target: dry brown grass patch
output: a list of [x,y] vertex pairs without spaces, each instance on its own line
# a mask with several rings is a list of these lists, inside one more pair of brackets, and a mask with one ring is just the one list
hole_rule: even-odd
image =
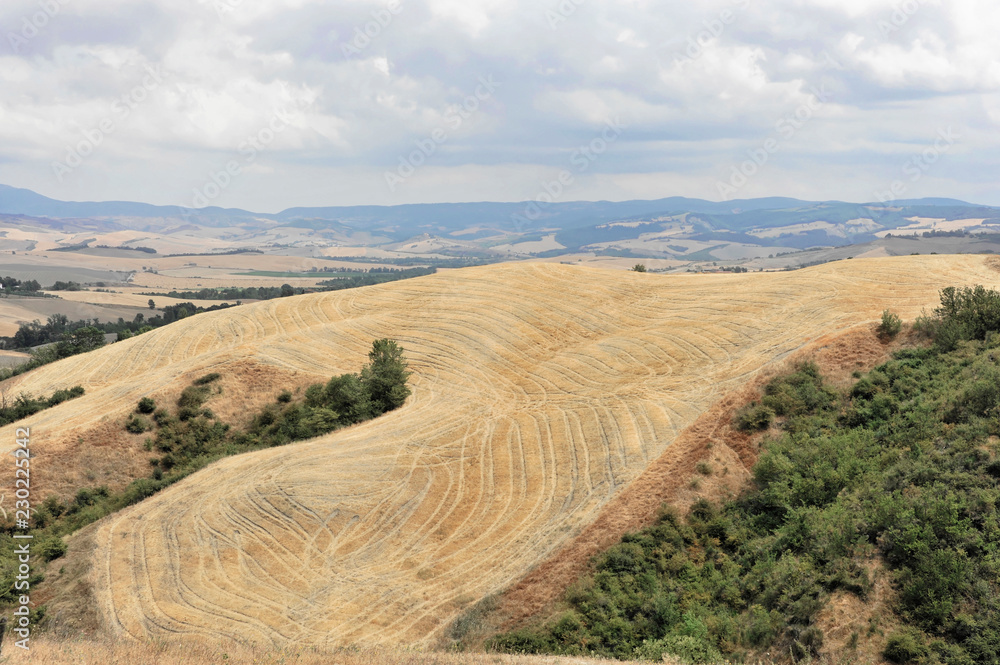
[[623,665],[634,662],[572,657],[460,654],[401,649],[372,647],[343,648],[329,651],[306,647],[290,647],[282,648],[226,642],[208,643],[195,639],[188,642],[176,641],[159,641],[147,643],[129,640],[56,639],[43,637],[31,639],[29,652],[16,648],[9,642],[5,645],[3,662],[45,665],[348,665],[588,665],[613,662]]

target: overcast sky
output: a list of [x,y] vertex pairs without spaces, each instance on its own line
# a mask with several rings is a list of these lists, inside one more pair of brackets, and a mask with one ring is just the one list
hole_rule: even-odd
[[990,0],[776,0],[729,0],[691,3],[633,0],[1,0],[0,13],[0,181],[64,200],[129,200],[195,206],[209,204],[271,212],[294,206],[496,200],[618,200],[679,195],[717,200],[775,195],[856,201],[945,195],[1000,206],[997,178],[1000,153],[1000,5]]

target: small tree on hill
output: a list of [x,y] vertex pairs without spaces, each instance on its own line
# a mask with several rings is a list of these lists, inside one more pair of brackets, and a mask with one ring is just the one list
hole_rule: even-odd
[[362,370],[361,381],[371,398],[373,405],[381,412],[392,410],[402,405],[411,392],[406,382],[411,373],[407,371],[407,365],[402,349],[394,340],[380,339],[374,342],[372,350],[369,354],[370,364]]
[[895,338],[899,333],[901,329],[902,323],[899,316],[887,309],[883,311],[881,321],[877,329],[877,334],[882,338],[887,340]]
[[645,265],[640,263],[641,264],[636,264],[632,269],[632,271],[643,273],[647,272],[647,269]]

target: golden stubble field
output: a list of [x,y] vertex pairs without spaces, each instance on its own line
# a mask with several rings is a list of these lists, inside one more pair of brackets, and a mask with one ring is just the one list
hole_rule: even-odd
[[[909,320],[935,305],[940,287],[979,283],[996,288],[1000,275],[982,256],[925,256],[840,262],[794,272],[699,276],[641,274],[549,264],[507,264],[460,270],[375,287],[281,299],[195,317],[19,378],[19,387],[41,394],[66,385],[84,384],[88,394],[32,418],[33,447],[121,419],[146,393],[181,387],[201,373],[249,358],[267,367],[319,377],[359,369],[374,338],[391,337],[403,344],[411,363],[413,395],[404,407],[371,422],[307,442],[229,458],[92,527],[92,585],[104,627],[112,635],[152,639],[250,640],[260,644],[329,648],[345,644],[430,645],[465,607],[517,581],[576,535],[716,399],[815,339],[875,319],[887,306]],[[0,441],[14,441],[13,427],[0,429]]]

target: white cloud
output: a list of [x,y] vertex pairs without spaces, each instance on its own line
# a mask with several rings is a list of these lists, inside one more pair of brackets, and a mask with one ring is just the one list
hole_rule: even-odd
[[[986,1],[778,0],[772,4],[727,0],[684,5],[663,0],[587,0],[579,3],[527,0],[358,0],[334,3],[317,0],[231,0],[179,3],[163,0],[100,0],[68,4],[27,39],[19,33],[39,8],[36,2],[12,0],[0,6],[0,23],[6,31],[0,50],[0,181],[40,191],[55,198],[138,199],[186,204],[192,184],[230,157],[281,108],[296,108],[289,123],[218,204],[271,210],[303,204],[392,203],[434,200],[508,200],[535,195],[540,175],[561,168],[567,154],[616,116],[627,122],[627,133],[568,194],[581,198],[687,195],[713,197],[719,174],[774,133],[776,125],[824,89],[831,97],[746,187],[753,194],[812,192],[811,198],[855,198],[942,125],[961,127],[969,139],[919,182],[920,194],[971,197],[1000,205],[1000,199],[971,174],[989,172],[1000,144],[995,129],[1000,120],[1000,43],[994,38],[1000,7]],[[414,177],[393,194],[386,190],[383,173],[438,129],[448,134]],[[55,179],[51,164],[108,116],[116,119],[115,129],[68,178]],[[115,110],[153,68],[164,77],[120,118]],[[485,77],[499,86],[452,126]],[[545,14],[572,5],[552,30]],[[961,159],[962,177],[947,177]]]

